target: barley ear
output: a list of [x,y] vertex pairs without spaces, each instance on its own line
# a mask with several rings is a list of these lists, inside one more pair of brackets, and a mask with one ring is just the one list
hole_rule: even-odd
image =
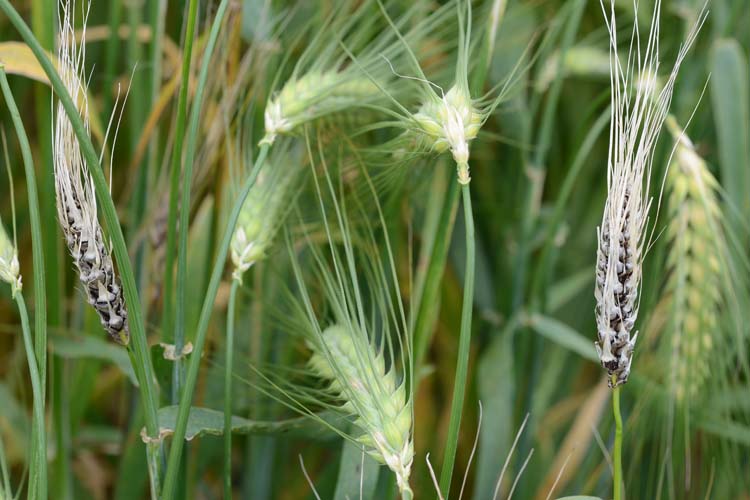
[[16,246],[9,237],[4,228],[0,219],[0,280],[8,283],[11,287],[12,295],[15,296],[22,288],[22,280],[20,274],[20,268],[18,259]]
[[233,278],[241,283],[243,274],[258,261],[264,258],[287,215],[299,190],[304,171],[299,150],[292,149],[289,143],[279,144],[275,150],[267,168],[260,173],[256,182],[243,204],[231,243],[231,257],[234,265]]
[[718,183],[709,171],[704,159],[699,156],[691,142],[674,123],[670,123],[673,134],[678,141],[667,178],[669,223],[667,235],[670,243],[667,264],[669,270],[667,288],[671,294],[673,330],[670,349],[672,357],[671,367],[673,395],[680,404],[698,397],[708,377],[712,354],[721,334],[720,319],[723,298],[722,280],[731,281],[723,270],[722,256],[729,255],[721,226],[722,214],[718,198]]
[[[122,345],[127,345],[129,341],[127,314],[122,288],[98,219],[93,183],[72,126],[61,103],[58,103],[55,115],[55,127],[53,141],[53,157],[58,218],[69,251],[72,257],[89,304],[95,308],[103,327],[112,339]],[[88,128],[87,89],[83,64],[85,60],[85,43],[77,44],[73,21],[76,1],[61,0],[61,11],[59,29],[58,56],[60,77],[69,93],[78,105],[81,116]],[[88,9],[84,10],[84,35]]]
[[299,78],[291,78],[277,94],[268,101],[264,114],[265,134],[258,145],[273,144],[278,136],[292,133],[304,124],[325,116],[357,107],[378,95],[378,89],[375,84],[364,76],[356,77],[333,70],[323,72],[313,71]]
[[602,3],[610,39],[611,105],[612,112],[607,173],[608,193],[598,237],[595,293],[596,303],[595,312],[598,336],[596,347],[602,366],[608,371],[610,387],[614,387],[627,382],[638,332],[632,333],[638,315],[642,268],[648,238],[646,229],[651,203],[650,187],[654,150],[671,103],[672,95],[679,68],[705,19],[705,10],[699,17],[681,48],[670,74],[662,89],[657,92],[657,73],[659,66],[659,29],[661,2],[656,0],[644,54],[638,31],[634,28],[631,50],[626,61],[621,61],[618,53],[617,28],[613,1],[608,15]]
[[403,492],[411,492],[409,478],[414,456],[414,449],[411,435],[412,427],[412,412],[404,381],[399,381],[393,367],[386,367],[384,355],[365,339],[363,333],[351,332],[345,326],[333,325],[322,332],[320,345],[313,345],[313,354],[309,361],[310,368],[322,378],[330,381],[330,389],[344,402],[343,408],[355,417],[355,424],[362,432],[355,440],[365,446],[365,451],[378,461],[388,466],[395,474],[399,488]]

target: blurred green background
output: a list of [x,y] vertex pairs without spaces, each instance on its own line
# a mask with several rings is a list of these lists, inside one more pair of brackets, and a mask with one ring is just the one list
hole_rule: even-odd
[[[505,499],[517,475],[516,499],[545,499],[556,482],[551,498],[579,494],[610,498],[611,481],[606,450],[611,449],[614,431],[605,376],[596,359],[593,291],[597,228],[605,201],[609,113],[608,37],[598,1],[508,0],[498,32],[486,88],[504,80],[528,47],[532,49],[516,87],[471,145],[472,193],[477,231],[477,272],[468,392],[452,498],[458,498],[462,475],[472,453],[480,400],[484,418],[463,498],[491,499],[510,448],[528,414],[498,496]],[[629,499],[750,498],[750,386],[747,349],[750,345],[750,225],[750,90],[747,59],[750,54],[750,3],[744,0],[710,0],[708,18],[678,77],[670,113],[718,184],[694,204],[699,213],[710,196],[717,204],[708,230],[676,225],[683,205],[669,203],[676,181],[668,177],[660,205],[658,196],[675,140],[665,128],[654,161],[653,245],[646,257],[633,377],[623,389],[625,490]],[[56,224],[51,156],[51,94],[33,58],[5,17],[0,15],[0,62],[4,64],[30,140],[40,190],[48,293],[49,357],[47,409],[50,498],[144,498],[147,493],[142,411],[126,352],[106,341],[96,318],[85,305]],[[93,143],[99,145],[115,103],[125,107],[113,156],[112,191],[139,282],[164,406],[169,404],[170,367],[157,343],[171,340],[161,329],[160,302],[169,161],[180,72],[185,2],[160,0],[92,0],[86,38]],[[187,337],[192,336],[227,207],[240,122],[247,118],[260,131],[263,108],[284,55],[295,57],[336,6],[334,1],[232,1],[212,64],[200,126],[191,209]],[[287,434],[234,436],[234,492],[237,498],[314,498],[296,457],[300,454],[322,498],[357,498],[359,455],[334,437],[303,429]],[[436,497],[424,456],[441,457],[448,425],[459,327],[464,255],[462,217],[455,215],[455,228],[434,311],[434,333],[416,395],[414,487],[417,498]],[[0,286],[0,438],[15,492],[25,477],[29,451],[31,394],[18,317],[6,285]],[[385,214],[404,277],[411,266],[406,248],[412,243],[415,256],[434,235],[446,187],[455,177],[449,161],[421,159]],[[239,308],[235,369],[237,377],[250,377],[247,363],[275,354],[274,338],[262,329],[275,282],[274,257],[247,276]],[[182,494],[189,498],[220,498],[222,438],[205,434],[189,442]],[[227,285],[221,285],[194,404],[220,411]],[[28,211],[20,151],[4,100],[0,111],[14,187],[19,253],[27,289],[32,290]],[[703,6],[703,0],[663,1],[659,76],[667,75],[678,49]],[[56,24],[54,0],[12,0],[44,46],[52,49]],[[292,416],[253,393],[248,384],[236,383],[232,412],[243,417]],[[637,14],[628,0],[615,2],[623,52],[634,22],[647,34],[653,1],[640,0]],[[217,1],[201,1],[193,69],[197,72]],[[371,499],[393,497],[392,477],[383,470],[369,467],[366,482]],[[9,180],[0,174],[0,216],[9,231],[12,218]],[[473,1],[476,26],[487,22],[488,2]],[[695,349],[675,347],[690,334],[700,339]],[[719,256],[720,271],[695,256]],[[691,297],[678,305],[677,290]],[[674,163],[669,175],[679,175],[681,165]]]

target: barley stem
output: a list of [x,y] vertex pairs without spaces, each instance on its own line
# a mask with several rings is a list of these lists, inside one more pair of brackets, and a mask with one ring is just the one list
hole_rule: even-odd
[[[269,147],[265,144],[260,150],[250,175],[243,186],[235,202],[227,222],[211,275],[210,282],[205,297],[195,335],[194,349],[189,364],[184,386],[180,400],[177,420],[168,461],[162,500],[168,500],[174,497],[177,484],[177,476],[187,425],[190,407],[199,369],[202,351],[205,343],[208,326],[226,261],[229,248],[242,205],[255,182],[258,174],[267,157]],[[0,0],[1,3],[9,0]]]
[[[47,341],[46,290],[39,203],[32,155],[27,135],[17,106],[9,85],[4,67],[0,63],[0,86],[11,116],[21,151],[27,186],[29,216],[32,238],[32,253],[34,284],[34,316],[35,320],[34,341],[34,354],[39,372],[39,380],[41,397],[40,402],[43,414],[46,389],[46,357]],[[37,484],[39,498],[46,498],[47,494],[46,471],[46,448],[44,436],[37,435],[38,430],[35,426],[32,436],[34,453],[39,453],[38,460],[45,463],[45,472],[44,481]],[[44,433],[43,421],[40,432]]]
[[470,346],[473,307],[475,268],[475,240],[473,215],[469,185],[462,185],[462,194],[465,228],[466,252],[466,260],[464,282],[464,289],[456,373],[455,378],[450,422],[441,474],[440,487],[443,497],[447,498],[449,494],[458,441],[462,410],[465,395]]
[[[129,325],[131,329],[132,341],[129,348],[136,361],[134,365],[145,409],[144,413],[147,433],[150,437],[158,436],[157,397],[157,389],[144,326],[139,295],[136,286],[127,248],[114,204],[97,155],[77,108],[51,61],[25,22],[8,0],[0,0],[0,7],[32,51],[45,72],[71,123],[90,173],[112,244],[113,251],[121,274],[124,292],[129,314]],[[158,458],[152,456],[159,448],[158,444],[154,446],[147,446],[152,488],[152,495],[156,497],[159,493]]]
[[418,372],[433,335],[435,322],[437,318],[437,305],[439,301],[440,288],[447,258],[447,255],[454,226],[458,203],[459,186],[454,180],[455,173],[446,169],[449,184],[445,193],[445,198],[441,207],[435,236],[432,242],[423,279],[418,271],[416,283],[424,282],[417,296],[416,318],[414,324],[415,364]]
[[33,445],[35,449],[33,455],[36,459],[30,464],[29,485],[36,485],[36,499],[47,499],[47,484],[46,441],[44,411],[44,400],[40,375],[31,335],[27,310],[23,296],[20,291],[14,294],[14,298],[17,304],[22,325],[22,332],[32,386],[33,404],[33,425],[35,439]]
[[[50,400],[48,406],[51,410],[55,452],[50,481],[59,500],[73,499],[73,493],[70,444],[70,405],[67,399],[68,390],[64,383],[63,367],[68,362],[59,356],[52,356],[49,362],[40,366],[45,396],[47,379],[46,368],[49,363]],[[37,154],[40,175],[38,182],[41,220],[52,221],[57,217],[55,186],[55,177],[52,173],[53,160],[52,147],[52,109],[50,105],[52,94],[48,86],[35,86]],[[47,325],[53,328],[64,325],[64,311],[61,298],[64,294],[64,281],[61,245],[63,240],[58,226],[51,224],[42,235],[44,266],[34,264],[34,269],[44,269],[44,273]],[[45,0],[31,0],[31,28],[43,47],[50,51],[54,50],[54,38],[57,31],[56,20],[57,9],[51,9]],[[38,298],[35,297],[35,323],[37,320]],[[34,240],[33,218],[30,218]],[[35,332],[35,340],[40,336]]]
[[[181,208],[179,218],[179,228],[185,228],[185,230],[180,229],[178,248],[175,324],[175,346],[176,352],[181,353],[184,346],[185,326],[185,306],[187,286],[187,244],[189,223],[191,183],[193,176],[193,168],[196,145],[200,122],[202,103],[212,55],[229,1],[223,0],[219,6],[212,24],[207,45],[204,50],[203,57],[195,94],[191,108],[185,150],[184,182],[182,190]],[[174,365],[173,382],[181,387],[184,371],[181,366],[181,360],[179,356]]]
[[[615,419],[615,439],[613,456],[614,480],[614,500],[621,500],[622,488],[622,444],[623,430],[622,419],[620,409],[620,391],[621,385],[617,385],[613,390],[612,395],[614,417]],[[612,375],[613,383],[617,383],[616,375]]]
[[[174,272],[175,254],[177,234],[178,201],[180,189],[180,179],[187,110],[187,95],[189,87],[190,67],[197,14],[198,0],[190,0],[187,24],[185,32],[180,89],[178,100],[175,138],[171,161],[167,241],[164,283],[162,335],[167,336],[173,335],[175,350],[178,355],[173,364],[171,403],[176,404],[179,400],[183,376],[180,355],[184,341],[183,302],[184,296],[179,289],[181,278],[178,271],[178,286],[175,309],[173,309],[172,279]],[[182,192],[189,194],[192,179],[186,173],[183,177]],[[180,225],[180,234],[187,233],[188,227]],[[189,212],[189,206],[182,205],[179,212]]]
[[236,278],[232,280],[228,306],[226,328],[225,374],[224,381],[224,474],[224,498],[232,498],[231,475],[231,458],[232,436],[231,429],[232,407],[231,403],[232,389],[232,373],[234,341],[234,325],[236,298],[237,291],[240,283]]
[[115,74],[117,70],[118,52],[120,48],[121,42],[118,31],[122,18],[122,4],[121,0],[114,0],[109,3],[108,15],[109,21],[108,25],[110,33],[107,41],[105,50],[106,56],[104,65],[103,84],[103,97],[101,110],[105,114],[112,112],[112,91],[115,80]]

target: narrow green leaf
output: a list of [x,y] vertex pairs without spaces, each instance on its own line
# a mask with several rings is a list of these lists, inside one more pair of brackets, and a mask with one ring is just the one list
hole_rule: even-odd
[[342,452],[334,500],[342,500],[353,499],[368,500],[372,499],[378,482],[379,464],[363,452],[362,447],[345,440],[342,445]]
[[567,277],[558,280],[551,288],[549,292],[547,307],[551,311],[555,311],[568,303],[582,292],[589,288],[593,289],[593,283],[594,275],[590,265],[585,268]]
[[50,340],[50,346],[53,352],[59,356],[70,359],[76,359],[89,358],[105,360],[115,364],[130,380],[137,388],[139,385],[136,375],[127,352],[118,346],[101,338],[91,336],[81,337],[72,337],[52,336]]
[[512,329],[507,330],[495,333],[494,339],[480,360],[478,376],[479,398],[482,403],[484,414],[491,417],[484,420],[480,435],[477,462],[477,472],[473,499],[478,500],[492,498],[498,476],[501,470],[516,431],[513,427],[514,390]]
[[[315,420],[307,417],[300,417],[291,419],[274,421],[264,421],[252,420],[236,416],[232,416],[231,422],[232,432],[240,434],[286,434],[303,435],[308,438],[325,439],[332,437],[334,433]],[[190,441],[196,437],[207,435],[222,436],[224,432],[224,412],[200,407],[190,407],[185,436],[185,440]],[[160,408],[158,412],[159,422],[159,439],[173,435],[175,430],[179,407],[174,405]],[[318,416],[327,422],[335,423],[337,417],[333,414],[323,413]]]
[[732,39],[723,39],[715,41],[711,53],[711,94],[717,131],[722,183],[728,194],[730,201],[744,217],[750,212],[750,191],[748,166],[750,162],[750,154],[748,144],[750,121],[750,105],[747,61],[738,42]]
[[549,340],[591,361],[599,361],[594,346],[594,342],[575,330],[561,322],[552,318],[538,314],[533,314],[528,319],[528,326],[535,331]]
[[[26,442],[30,430],[29,421],[25,410],[16,399],[5,383],[0,383],[0,421],[3,427],[7,426],[12,432],[7,435],[14,441],[10,445]],[[24,445],[18,448],[25,453],[26,449]]]
[[734,421],[724,419],[720,420],[716,419],[707,419],[698,422],[698,427],[706,432],[725,439],[735,442],[744,446],[750,446],[750,427],[746,424]]

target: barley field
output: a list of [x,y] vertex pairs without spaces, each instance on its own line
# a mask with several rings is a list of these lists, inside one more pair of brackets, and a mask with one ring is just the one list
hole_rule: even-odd
[[673,500],[750,498],[750,2],[735,0],[0,0],[0,484],[0,499],[274,499]]

